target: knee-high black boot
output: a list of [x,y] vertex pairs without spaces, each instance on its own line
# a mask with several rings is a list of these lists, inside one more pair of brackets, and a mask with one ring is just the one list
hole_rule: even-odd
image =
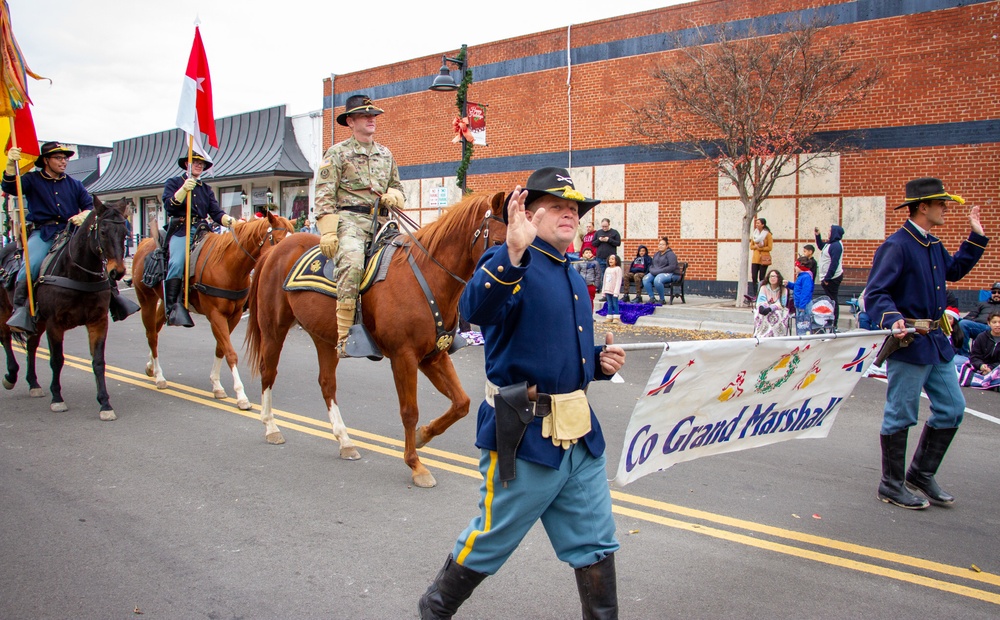
[[451,619],[461,605],[471,594],[476,587],[488,576],[484,573],[477,572],[460,565],[454,560],[453,556],[449,554],[447,561],[425,593],[420,599],[418,605],[421,620],[446,620]]
[[918,446],[906,475],[906,485],[910,488],[921,492],[934,503],[941,505],[949,505],[953,503],[955,498],[940,488],[934,477],[946,452],[957,431],[957,427],[953,428],[936,429],[925,424]]
[[905,457],[908,429],[904,429],[891,435],[880,435],[882,454],[882,477],[878,490],[877,496],[881,501],[909,509],[917,510],[927,508],[928,501],[911,494],[904,486]]
[[183,279],[173,278],[164,281],[164,295],[165,309],[167,313],[167,325],[174,326],[193,327],[194,323],[188,311],[183,305],[181,296],[183,293]]
[[111,290],[111,296],[109,304],[109,311],[113,321],[120,321],[140,310],[140,306],[126,297],[122,296],[118,290],[117,282],[109,278]]
[[14,308],[12,313],[7,322],[7,325],[11,330],[28,334],[35,334],[36,319],[31,314],[27,305],[27,280],[17,283],[12,301]]
[[582,616],[584,620],[618,620],[618,609],[615,561],[614,554],[610,554],[603,559],[589,566],[575,570],[576,578],[582,606]]

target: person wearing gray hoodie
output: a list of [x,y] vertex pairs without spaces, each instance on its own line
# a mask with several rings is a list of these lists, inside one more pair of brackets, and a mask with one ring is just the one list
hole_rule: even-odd
[[833,324],[835,332],[839,323],[839,302],[838,298],[839,290],[843,277],[843,245],[842,240],[845,231],[840,225],[831,225],[828,241],[824,242],[818,228],[814,228],[815,240],[820,252],[817,274],[819,280],[825,293],[833,302],[834,310],[834,319]]

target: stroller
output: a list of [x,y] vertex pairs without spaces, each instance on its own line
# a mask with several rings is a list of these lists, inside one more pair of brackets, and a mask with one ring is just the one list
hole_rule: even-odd
[[811,332],[815,334],[834,333],[834,308],[832,300],[827,296],[820,296],[813,300],[810,310],[811,318]]

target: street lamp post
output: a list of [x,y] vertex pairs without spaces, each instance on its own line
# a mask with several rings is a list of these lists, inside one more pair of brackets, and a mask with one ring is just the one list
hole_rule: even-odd
[[[463,44],[457,57],[453,58],[445,56],[442,57],[442,65],[429,90],[441,92],[452,92],[457,91],[456,102],[461,119],[467,118],[467,90],[472,81],[472,71],[469,66],[467,45]],[[468,166],[471,159],[473,147],[461,133],[462,160],[456,173],[463,195],[466,191],[466,179]],[[461,84],[455,82],[448,66],[449,62],[455,65],[462,76]]]

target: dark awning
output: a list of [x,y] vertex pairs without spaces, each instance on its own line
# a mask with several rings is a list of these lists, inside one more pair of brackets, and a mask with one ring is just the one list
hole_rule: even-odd
[[[219,182],[266,176],[279,176],[293,178],[312,178],[313,172],[297,144],[291,119],[285,116],[285,105],[215,120],[220,149],[208,147],[210,158],[216,163],[204,175],[205,180]],[[187,153],[187,136],[178,128],[167,131],[138,137],[114,143],[110,166],[95,184],[87,189],[97,195],[157,188],[162,187],[166,180],[181,173],[177,163],[178,158]]]
[[95,182],[99,176],[99,157],[87,157],[67,161],[66,175],[79,181],[85,186]]

